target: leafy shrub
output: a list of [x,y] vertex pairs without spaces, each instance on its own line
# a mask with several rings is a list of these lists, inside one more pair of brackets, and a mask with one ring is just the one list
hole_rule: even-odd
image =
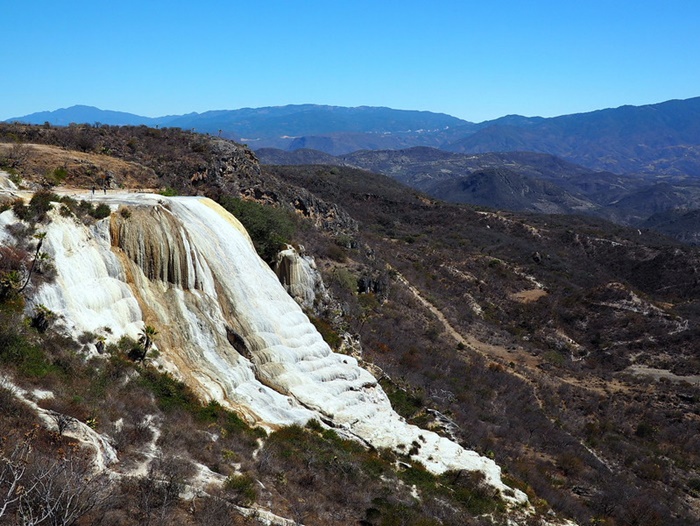
[[56,168],[52,171],[47,174],[45,178],[46,182],[54,186],[59,185],[64,182],[68,175],[67,168],[62,166]]
[[166,187],[160,191],[159,194],[163,196],[169,197],[173,197],[178,195],[178,194],[177,190],[171,187]]
[[227,478],[224,484],[224,488],[228,493],[232,494],[234,502],[239,505],[245,506],[249,506],[257,500],[257,484],[253,478],[246,474],[233,474]]
[[163,373],[150,369],[146,369],[143,373],[141,382],[152,391],[156,398],[157,403],[160,409],[167,411],[178,409],[183,409],[194,413],[202,406],[196,397],[186,385],[182,381],[177,380],[167,373]]
[[547,362],[557,366],[563,366],[565,362],[565,358],[559,353],[555,351],[548,351],[542,356]]
[[334,270],[332,277],[333,281],[337,283],[342,289],[348,292],[355,294],[358,290],[357,282],[357,278],[350,270],[340,267],[339,267]]
[[52,208],[51,202],[58,202],[60,199],[57,194],[44,190],[40,190],[35,193],[30,200],[29,205],[30,213],[30,217],[37,221],[41,221],[46,217],[46,213]]
[[103,219],[107,217],[111,214],[111,210],[109,206],[104,203],[100,203],[90,215],[96,219]]
[[16,199],[12,204],[12,209],[16,217],[23,221],[29,220],[30,215],[30,211],[28,206],[24,204],[23,199]]
[[279,250],[289,243],[296,230],[295,221],[292,215],[284,210],[276,207],[262,205],[256,202],[227,197],[223,197],[220,204],[238,219],[247,230],[259,255],[269,263],[273,261]]
[[265,430],[258,428],[251,428],[236,414],[227,410],[215,401],[211,401],[207,405],[203,405],[197,397],[187,385],[167,374],[149,368],[142,371],[141,384],[147,388],[154,394],[158,407],[165,412],[173,412],[179,410],[183,410],[189,413],[197,420],[204,423],[218,424],[224,434],[247,435],[250,440],[266,436]]
[[32,197],[28,205],[25,205],[22,199],[15,200],[12,204],[12,210],[19,219],[30,222],[43,221],[46,217],[47,212],[51,210],[52,206],[51,202],[59,202],[61,198],[56,194],[46,190],[38,190]]
[[326,252],[326,256],[334,261],[341,263],[345,262],[347,259],[347,255],[345,250],[340,246],[334,244],[328,246]]
[[74,214],[70,208],[67,205],[63,204],[60,209],[59,212],[62,217],[70,217],[74,216]]
[[94,212],[94,205],[87,201],[81,200],[78,205],[78,211],[76,215],[84,216],[87,215],[93,216]]
[[333,349],[338,349],[343,339],[339,335],[328,322],[322,319],[310,316],[309,319],[314,326],[321,335],[326,343]]
[[473,515],[482,515],[499,511],[505,511],[505,507],[496,489],[484,483],[484,476],[482,472],[476,471],[448,471],[439,477],[440,480],[455,498],[458,501]]
[[422,393],[410,393],[385,379],[382,379],[380,384],[389,398],[393,409],[399,414],[405,418],[409,419],[415,415],[419,410],[423,408],[424,400]]
[[324,430],[323,426],[321,425],[319,421],[315,419],[310,419],[305,426],[308,430],[313,431],[318,433],[322,433]]
[[46,358],[41,348],[33,344],[22,334],[13,327],[9,326],[0,328],[0,363],[15,367],[21,374],[32,377],[44,377],[54,369]]
[[71,214],[84,219],[87,215],[98,220],[108,217],[111,213],[109,205],[102,203],[98,204],[96,208],[91,202],[83,200],[79,202],[74,199],[66,196],[60,198],[60,202],[64,204],[60,211],[61,215],[67,217]]

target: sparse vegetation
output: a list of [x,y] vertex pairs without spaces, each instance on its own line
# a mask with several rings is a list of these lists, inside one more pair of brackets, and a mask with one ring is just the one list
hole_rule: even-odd
[[[698,253],[647,233],[641,248],[639,234],[593,220],[558,216],[522,216],[441,204],[403,191],[397,184],[385,178],[340,167],[337,177],[325,171],[322,181],[316,175],[321,167],[266,167],[281,178],[336,200],[363,223],[357,242],[372,247],[371,259],[363,252],[350,252],[342,265],[328,264],[324,281],[344,304],[347,323],[361,334],[366,359],[378,364],[390,377],[412,386],[425,386],[422,406],[437,409],[460,425],[462,440],[484,455],[494,454],[512,477],[522,480],[536,505],[540,499],[583,524],[590,520],[622,522],[631,520],[626,511],[644,495],[654,494],[654,506],[633,520],[651,526],[658,517],[680,526],[684,520],[674,521],[671,510],[678,510],[682,492],[667,491],[672,465],[682,465],[697,473],[700,453],[691,422],[673,419],[668,404],[680,403],[685,411],[695,411],[681,400],[673,386],[617,376],[631,363],[630,356],[668,370],[693,360],[692,329],[669,335],[677,323],[678,308],[666,314],[634,312],[614,306],[632,306],[631,293],[656,306],[660,300],[680,306],[694,304],[698,286],[688,280],[676,258],[697,261]],[[454,328],[492,346],[478,353],[452,339],[442,325],[394,277],[388,296],[370,310],[363,310],[347,279],[338,279],[349,267],[360,275],[387,262],[436,306]],[[405,392],[383,383],[396,408],[407,418],[417,418],[430,424]],[[512,293],[534,288],[533,281],[545,284],[548,293],[527,304],[509,298]],[[660,447],[666,452],[676,449],[670,464],[629,460],[655,456]],[[614,482],[601,458],[627,466],[623,474],[616,473]],[[623,380],[625,387],[611,396],[608,383]],[[617,505],[601,505],[600,495],[607,495]],[[551,455],[552,461],[542,460],[532,450]],[[466,296],[480,307],[480,313],[467,305]],[[612,281],[625,284],[619,291],[607,285]],[[685,386],[683,390],[695,393],[698,387]],[[582,447],[593,447],[598,459]],[[653,357],[666,354],[665,364]],[[676,348],[672,358],[663,349]],[[629,426],[612,424],[630,420]],[[673,443],[688,444],[678,450]],[[372,187],[371,197],[362,189]],[[584,496],[575,492],[588,487]]]

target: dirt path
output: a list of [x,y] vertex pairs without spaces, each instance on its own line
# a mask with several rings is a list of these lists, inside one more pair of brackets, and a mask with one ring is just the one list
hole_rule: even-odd
[[523,303],[530,303],[536,301],[541,298],[549,294],[544,290],[540,288],[533,288],[535,289],[523,290],[523,291],[511,294],[511,298],[516,301]]
[[543,362],[538,358],[531,355],[522,347],[518,347],[510,350],[500,345],[495,345],[484,342],[469,334],[464,335],[456,330],[450,323],[439,309],[423,297],[418,289],[411,284],[404,276],[397,272],[396,273],[398,281],[408,288],[415,298],[431,312],[436,317],[443,327],[446,332],[455,340],[463,345],[472,349],[489,358],[496,358],[507,363],[514,362],[531,368],[535,368]]
[[644,376],[649,377],[657,381],[664,379],[674,382],[686,382],[696,386],[700,385],[700,375],[681,376],[664,369],[653,368],[642,365],[632,365],[626,369],[627,371],[636,376]]
[[[157,190],[151,189],[108,189],[106,192],[102,189],[96,189],[94,193],[89,189],[69,187],[62,187],[58,186],[51,189],[52,192],[60,196],[66,196],[78,200],[84,200],[93,203],[104,203],[110,205],[131,205],[135,206],[141,204],[147,203],[153,204],[154,199],[158,198]],[[31,190],[24,190],[2,187],[0,184],[0,195],[5,195],[15,198],[20,198],[25,201],[29,201],[35,192]]]

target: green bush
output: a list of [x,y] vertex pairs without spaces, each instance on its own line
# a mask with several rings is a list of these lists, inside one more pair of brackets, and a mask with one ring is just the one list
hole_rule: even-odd
[[52,208],[51,202],[58,202],[60,198],[57,194],[44,190],[40,190],[35,193],[30,200],[29,207],[33,218],[37,220],[42,220],[47,212]]
[[23,375],[33,377],[43,377],[53,371],[53,368],[46,358],[41,348],[33,344],[22,334],[11,326],[0,328],[0,363],[13,366]]
[[256,439],[267,436],[265,430],[257,427],[251,427],[236,414],[224,408],[217,401],[211,401],[204,406],[188,386],[167,373],[163,373],[149,368],[142,371],[141,383],[154,394],[158,407],[165,412],[172,412],[180,410],[190,413],[197,421],[211,425],[216,424],[224,435],[234,435],[242,438],[247,442],[254,443]]
[[45,219],[47,213],[52,207],[51,203],[59,201],[59,195],[45,190],[40,190],[34,194],[30,200],[29,205],[25,205],[21,199],[15,200],[12,204],[13,211],[18,218],[24,221],[41,221]]
[[61,216],[64,217],[73,217],[74,215],[72,211],[67,205],[63,204],[60,209],[59,211]]
[[68,208],[74,214],[75,214],[77,209],[78,209],[78,201],[73,198],[69,196],[61,196],[59,200],[62,204]]
[[308,318],[321,335],[326,343],[334,350],[338,349],[342,341],[341,337],[327,321],[311,316]]
[[167,373],[161,373],[151,369],[147,369],[143,372],[141,382],[152,391],[156,398],[157,403],[160,409],[164,411],[169,411],[177,409],[182,409],[196,414],[201,408],[201,404],[192,391],[182,382],[177,380]]
[[448,471],[439,476],[438,480],[442,483],[440,487],[441,491],[447,491],[473,515],[482,515],[490,513],[505,511],[505,506],[497,490],[485,483],[483,473],[476,471]]
[[391,403],[393,409],[400,415],[407,419],[411,419],[415,414],[423,408],[424,400],[422,393],[410,393],[405,390],[386,380],[381,380],[380,384],[386,393]]
[[173,197],[178,195],[178,194],[177,190],[171,187],[166,187],[160,191],[159,194],[163,196],[169,197]]
[[23,199],[16,199],[12,204],[12,209],[16,217],[23,221],[29,220],[30,216],[30,210],[28,206],[24,204]]
[[91,213],[92,217],[99,220],[107,217],[111,214],[111,210],[109,206],[104,203],[100,203],[95,209],[93,213]]
[[68,175],[68,170],[64,167],[58,167],[48,174],[47,179],[50,183],[54,185],[58,185],[64,182]]
[[334,271],[332,277],[335,282],[344,290],[351,293],[356,294],[358,290],[357,278],[350,270],[341,267],[337,267]]
[[233,474],[227,478],[224,484],[225,490],[233,495],[233,499],[236,504],[244,506],[251,506],[257,499],[257,489],[255,480],[250,476],[246,474]]
[[296,230],[295,219],[291,214],[280,208],[262,205],[256,202],[243,200],[230,197],[222,197],[220,204],[240,221],[248,232],[259,255],[270,264],[281,249],[290,242]]

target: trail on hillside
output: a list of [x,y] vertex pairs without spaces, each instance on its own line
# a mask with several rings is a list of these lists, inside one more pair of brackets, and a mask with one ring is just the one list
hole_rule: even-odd
[[500,345],[491,344],[484,342],[469,334],[465,335],[456,330],[438,308],[422,296],[419,290],[414,286],[401,274],[393,269],[396,273],[398,281],[408,288],[415,298],[431,312],[438,320],[449,335],[459,343],[476,351],[486,357],[492,358],[496,358],[510,362],[517,360],[518,363],[532,368],[536,367],[542,362],[538,358],[530,355],[523,349],[519,348],[515,351],[511,351]]
[[[449,335],[455,340],[474,352],[503,366],[507,366],[507,371],[530,386],[534,398],[543,415],[553,423],[557,420],[549,415],[545,405],[539,394],[540,386],[536,380],[528,376],[530,373],[533,377],[541,374],[539,367],[543,362],[539,357],[531,355],[521,348],[511,351],[500,345],[496,345],[483,342],[470,334],[464,335],[455,329],[440,310],[421,295],[420,291],[414,286],[400,273],[392,268],[396,272],[397,280],[405,286],[419,302],[429,310],[438,320]],[[585,385],[573,378],[565,378],[557,376],[556,380],[563,383],[568,383],[581,388],[606,393],[606,387]],[[594,456],[608,471],[612,471],[612,465],[590,447],[572,435],[568,435]],[[516,360],[527,374],[515,369]],[[615,381],[620,389],[625,387]]]

